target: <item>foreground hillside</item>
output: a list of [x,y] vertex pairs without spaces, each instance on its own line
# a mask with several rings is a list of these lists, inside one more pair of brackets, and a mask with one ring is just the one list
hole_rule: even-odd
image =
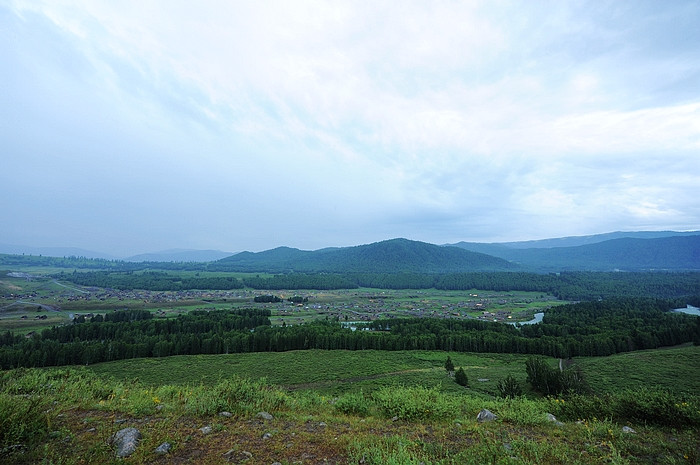
[[[424,387],[394,387],[381,389],[370,395],[348,394],[333,399],[310,393],[288,394],[260,381],[231,378],[212,386],[162,386],[152,389],[135,382],[126,383],[102,380],[81,369],[47,371],[32,370],[3,373],[0,400],[2,456],[3,463],[126,463],[116,456],[120,447],[112,442],[116,432],[135,427],[140,437],[127,463],[236,463],[259,464],[284,463],[317,464],[469,464],[502,463],[507,464],[698,463],[700,444],[697,399],[675,399],[643,391],[598,400],[581,397],[566,399],[485,399],[477,396],[446,394]],[[485,408],[497,416],[493,421],[479,422],[476,416]],[[660,417],[657,408],[666,410]]]
[[[367,352],[363,369],[354,352],[334,352],[323,366],[324,350],[289,354],[248,354],[202,357],[172,357],[160,359],[174,384],[149,377],[133,364],[155,360],[123,361],[89,367],[11,370],[0,373],[0,464],[48,463],[75,464],[107,463],[378,464],[686,464],[700,461],[700,399],[694,394],[649,387],[652,383],[616,390],[614,380],[601,393],[543,397],[528,393],[527,397],[497,398],[478,388],[479,376],[500,378],[522,370],[522,359],[513,364],[502,354],[450,354],[470,375],[470,388],[458,387],[442,367],[445,352],[417,352],[395,353]],[[614,368],[628,363],[645,377],[657,363],[670,364],[697,389],[696,369],[697,347],[667,350],[639,352],[646,365],[622,358],[630,354],[597,359]],[[363,389],[318,390],[309,383],[302,389],[284,389],[263,379],[241,377],[255,365],[259,371],[269,371],[279,380],[295,381],[302,379],[344,384],[364,373]],[[128,458],[117,458],[120,448],[112,440],[115,434],[128,428],[137,429],[140,437]],[[201,372],[218,370],[218,380],[182,375],[200,365]],[[590,379],[599,363],[592,358],[582,366]],[[476,420],[484,408],[497,416],[489,422]],[[390,378],[400,373],[415,375],[407,385],[408,378]],[[309,378],[316,366],[317,378]]]

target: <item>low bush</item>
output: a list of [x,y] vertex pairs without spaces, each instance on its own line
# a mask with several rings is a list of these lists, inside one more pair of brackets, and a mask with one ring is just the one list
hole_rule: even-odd
[[[55,415],[51,409],[49,403],[38,396],[14,396],[0,391],[0,449],[4,449],[14,445],[29,446],[41,440],[48,432]],[[4,454],[0,451],[0,456]]]
[[700,402],[697,397],[675,395],[667,390],[644,388],[622,390],[617,393],[600,396],[594,395],[571,395],[564,399],[550,399],[550,405],[556,415],[568,420],[599,418],[611,418],[619,422],[628,422],[673,427],[700,427]]
[[370,409],[371,400],[365,397],[362,391],[358,393],[347,393],[338,398],[334,404],[335,409],[340,412],[347,415],[352,415],[365,416],[369,413]]
[[396,417],[401,420],[412,421],[424,419],[441,419],[454,417],[456,413],[460,411],[460,405],[456,397],[440,393],[437,389],[420,387],[386,387],[374,392],[373,397],[379,410],[388,417]]

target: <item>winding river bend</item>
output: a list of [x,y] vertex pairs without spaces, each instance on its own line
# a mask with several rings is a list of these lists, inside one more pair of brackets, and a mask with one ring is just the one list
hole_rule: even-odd
[[544,312],[537,312],[536,314],[535,312],[533,319],[527,321],[521,322],[509,322],[509,324],[516,325],[520,324],[521,325],[527,325],[540,323],[542,321],[544,314]]

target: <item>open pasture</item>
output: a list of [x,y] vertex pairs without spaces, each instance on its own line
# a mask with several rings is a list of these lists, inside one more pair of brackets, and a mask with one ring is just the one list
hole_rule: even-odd
[[[338,395],[350,392],[370,392],[386,386],[420,386],[438,389],[445,392],[468,392],[478,395],[493,396],[497,391],[497,383],[509,375],[516,378],[530,396],[526,380],[525,365],[528,355],[504,354],[481,354],[434,351],[333,351],[310,350],[285,352],[182,356],[159,358],[124,360],[93,365],[87,368],[97,374],[123,380],[137,379],[144,384],[156,386],[167,384],[214,384],[235,375],[255,379],[265,378],[269,382],[289,390],[308,390],[330,395]],[[649,350],[603,357],[578,357],[572,361],[582,369],[583,375],[593,391],[597,393],[609,393],[628,388],[657,387],[680,393],[695,393],[700,387],[700,347],[688,346],[669,349]],[[446,356],[450,356],[456,368],[463,367],[469,379],[469,387],[464,389],[447,376],[444,366]],[[558,366],[558,359],[548,358],[550,366]]]

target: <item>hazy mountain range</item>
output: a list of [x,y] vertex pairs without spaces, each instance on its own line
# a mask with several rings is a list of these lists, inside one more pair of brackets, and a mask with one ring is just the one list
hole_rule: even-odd
[[[121,260],[132,262],[206,262],[206,270],[261,272],[413,272],[521,271],[568,271],[700,270],[700,231],[688,232],[661,231],[657,232],[617,232],[587,236],[577,236],[530,241],[495,243],[460,242],[453,244],[437,245],[405,239],[393,239],[359,246],[326,248],[313,251],[308,251],[287,247],[281,247],[261,252],[244,252],[233,254],[216,250],[175,249],[126,257]],[[76,248],[30,248],[0,244],[0,253],[116,259],[105,255]]]
[[[394,239],[361,246],[304,251],[286,247],[282,247],[258,253],[244,252],[220,260],[210,265],[210,269],[237,271],[304,272],[462,272],[485,271],[583,271],[700,270],[700,233],[693,234],[669,232],[659,238],[658,233],[652,233],[645,239],[645,233],[632,233],[634,237],[625,237],[623,233],[614,233],[597,238],[593,236],[500,244],[462,243],[441,246],[404,239]],[[565,245],[569,243],[585,245]]]

